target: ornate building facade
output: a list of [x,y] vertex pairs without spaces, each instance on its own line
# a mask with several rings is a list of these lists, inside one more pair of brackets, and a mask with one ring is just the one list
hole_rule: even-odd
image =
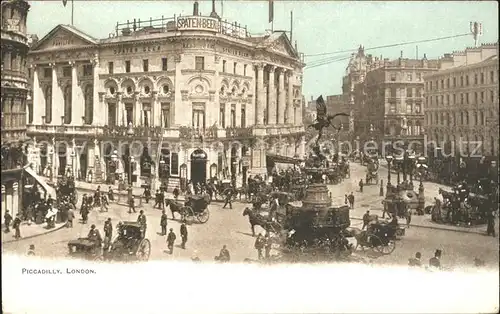
[[464,51],[446,54],[440,60],[441,65],[440,70],[424,77],[425,83],[425,126],[427,137],[439,147],[450,146],[445,151],[459,149],[465,154],[471,153],[489,156],[498,156],[499,135],[498,116],[498,93],[499,89],[498,84],[499,63],[498,58],[498,44],[484,44],[476,48],[468,48]]
[[343,81],[343,93],[347,103],[351,106],[354,125],[353,134],[363,142],[372,139],[378,141],[392,142],[397,140],[422,142],[424,137],[423,133],[424,117],[423,105],[424,93],[424,75],[436,71],[438,67],[438,60],[427,60],[424,54],[424,59],[410,59],[401,57],[396,60],[383,59],[364,54],[363,48],[361,46],[358,53],[352,57],[348,67],[348,72]]
[[29,55],[33,81],[33,105],[30,109],[28,133],[35,141],[30,158],[38,171],[53,176],[71,171],[80,179],[99,182],[109,181],[132,172],[131,178],[137,186],[149,182],[169,179],[169,186],[188,180],[201,181],[214,176],[231,177],[241,184],[249,175],[266,172],[266,152],[287,156],[304,155],[305,144],[302,117],[302,69],[304,65],[284,32],[275,32],[265,36],[253,37],[240,25],[221,21],[213,11],[210,17],[198,15],[196,7],[193,15],[155,20],[118,23],[114,34],[105,39],[96,39],[71,26],[58,25],[34,46]]
[[25,166],[25,156],[22,142],[26,139],[26,120],[27,76],[27,67],[28,41],[26,29],[26,21],[30,5],[25,0],[7,0],[1,2],[1,123],[2,127],[1,138],[1,155],[2,209],[10,211],[11,215],[15,216],[22,205],[22,186],[23,166]]

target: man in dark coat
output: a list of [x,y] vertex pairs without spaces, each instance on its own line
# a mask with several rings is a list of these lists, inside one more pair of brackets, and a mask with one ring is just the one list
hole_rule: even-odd
[[153,208],[161,208],[160,202],[161,204],[160,198],[161,200],[161,194],[159,189],[157,189],[155,195],[155,205],[154,203]]
[[13,219],[8,210],[6,210],[5,213],[4,217],[5,229],[5,233],[9,233],[10,231],[10,224],[11,224]]
[[180,193],[178,187],[175,187],[173,191],[174,198],[176,201]]
[[360,193],[361,192],[363,192],[363,188],[364,184],[363,185],[363,181],[362,178],[359,182]]
[[82,217],[82,223],[85,224],[86,224],[88,220],[89,209],[90,203],[89,205],[86,201],[86,204],[83,204],[80,212]]
[[95,224],[91,225],[91,228],[87,237],[88,239],[89,240],[94,242],[95,244],[95,249],[97,249],[101,247],[102,242],[102,238],[98,229],[97,230]]
[[352,191],[348,197],[348,200],[351,208],[354,208],[354,204],[355,198],[353,194],[353,193]]
[[488,214],[487,212],[487,234],[488,236],[492,235],[494,237],[496,236],[495,229],[495,222],[494,220],[495,218],[492,210],[489,210]]
[[108,248],[111,242],[113,229],[111,218],[108,218],[104,225],[104,235],[105,235],[104,239],[104,243],[105,249]]
[[136,213],[135,206],[135,202],[134,197],[135,196],[131,195],[129,197],[129,213]]
[[362,230],[364,230],[368,225],[370,221],[370,211],[368,210],[363,216],[363,223]]
[[17,239],[21,238],[20,229],[21,222],[20,215],[21,214],[17,214],[16,217],[13,222],[13,226],[11,226],[15,229],[15,233],[14,237]]
[[181,244],[181,248],[184,249],[185,249],[185,245],[188,239],[188,233],[187,228],[185,223],[182,223],[180,227],[180,233],[182,241]]
[[431,267],[440,268],[441,266],[440,260],[442,253],[442,251],[438,249],[435,252],[434,257],[432,257],[429,261],[429,266]]
[[227,249],[226,245],[223,245],[223,247],[220,252],[219,254],[220,255],[215,258],[217,261],[224,262],[229,262],[230,260],[230,254],[228,250]]
[[173,228],[170,228],[169,233],[167,237],[167,246],[169,250],[169,254],[172,254],[173,252],[174,245],[176,238],[176,236],[174,232],[173,233]]
[[410,258],[409,261],[409,266],[415,267],[419,267],[422,266],[421,257],[421,253],[419,252],[417,252],[414,258]]
[[264,242],[265,242],[263,238],[261,233],[259,233],[255,242],[254,246],[255,248],[258,252],[258,259],[260,260],[263,258],[262,251],[264,247]]
[[265,258],[268,259],[270,258],[270,253],[272,246],[272,241],[268,233],[267,235],[266,233],[265,237],[265,241],[264,245],[265,251]]
[[69,228],[73,228],[73,221],[75,217],[75,215],[71,207],[70,207],[67,213],[67,222],[66,227]]
[[229,208],[232,209],[233,190],[234,189],[229,189],[226,195],[225,196],[225,202],[223,208],[226,208],[227,205],[229,205]]
[[166,214],[165,210],[162,210],[161,220],[160,221],[161,230],[161,235],[164,236],[167,234],[167,226],[168,218]]
[[150,187],[146,186],[144,189],[144,191],[143,196],[144,194],[146,204],[150,203],[149,202],[150,197],[151,199],[151,192]]
[[137,221],[141,226],[142,232],[142,236],[144,239],[146,231],[147,227],[147,220],[143,210],[140,210],[140,213],[137,219]]

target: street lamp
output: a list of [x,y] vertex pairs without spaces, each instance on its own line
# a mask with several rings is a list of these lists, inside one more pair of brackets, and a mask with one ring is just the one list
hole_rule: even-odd
[[54,166],[53,157],[54,153],[52,147],[50,147],[48,152],[49,158],[49,162],[50,178],[50,182],[53,182],[53,177],[54,169],[53,171]]
[[128,124],[127,135],[130,139],[129,150],[129,176],[128,174],[129,182],[128,191],[129,209],[130,214],[132,211],[133,202],[132,183],[132,165],[134,161],[134,157],[132,155],[132,138],[134,134],[133,126],[131,122]]
[[400,171],[403,166],[404,158],[404,157],[400,155],[401,156],[397,156],[394,160],[394,164],[398,166],[396,170],[397,170],[397,185],[401,184],[400,183]]
[[71,172],[73,179],[75,176],[75,159],[76,155],[73,149],[70,155],[72,162],[71,167],[72,165]]
[[409,169],[408,170],[410,178],[410,185],[413,189],[413,173],[415,162],[415,155],[412,154],[408,156],[409,161],[408,166]]
[[388,168],[387,185],[386,191],[387,190],[386,194],[387,196],[390,192],[391,186],[391,164],[394,159],[394,157],[390,155],[389,154],[386,158]]
[[420,178],[420,182],[418,192],[419,207],[423,210],[425,207],[425,198],[424,193],[423,178],[424,172],[427,167],[426,162],[427,162],[426,157],[422,156],[418,157],[416,162],[416,166],[419,172]]
[[115,170],[112,174],[111,172],[109,173],[110,177],[110,181],[109,182],[113,185],[116,179],[116,169],[118,169],[118,154],[117,150],[114,150],[111,156],[111,160],[113,163],[115,167]]

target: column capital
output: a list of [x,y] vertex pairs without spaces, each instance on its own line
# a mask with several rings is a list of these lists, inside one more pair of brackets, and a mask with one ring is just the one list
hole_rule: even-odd
[[286,74],[288,78],[289,76],[289,78],[293,76],[294,73],[293,70],[286,70]]
[[75,61],[68,61],[68,63],[71,67],[75,67],[76,63]]
[[152,97],[154,101],[157,101],[158,99],[158,91],[152,91]]
[[277,67],[273,65],[268,65],[268,69],[269,73],[274,73],[276,71]]
[[117,98],[119,102],[121,102],[123,97],[123,93],[121,92],[116,92]]
[[255,63],[256,68],[259,70],[263,70],[265,66],[266,65],[262,62],[259,62]]
[[32,69],[36,69],[37,68],[37,64],[30,64],[30,66],[28,66]]
[[54,61],[53,63],[49,63],[49,67],[51,67],[54,71],[56,68],[56,64]]

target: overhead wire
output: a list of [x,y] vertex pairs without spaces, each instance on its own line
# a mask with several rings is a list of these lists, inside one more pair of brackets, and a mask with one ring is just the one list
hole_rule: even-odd
[[[387,48],[406,45],[418,43],[430,42],[435,41],[460,37],[468,36],[471,34],[469,33],[465,33],[463,34],[453,35],[441,37],[430,39],[421,40],[405,42],[398,43],[379,46],[367,48],[364,48],[365,51],[368,50]],[[327,55],[343,53],[348,52],[355,52],[359,50],[357,49],[350,49],[346,50],[342,50],[333,52],[329,52],[313,54],[305,54],[304,57],[310,57]]]

